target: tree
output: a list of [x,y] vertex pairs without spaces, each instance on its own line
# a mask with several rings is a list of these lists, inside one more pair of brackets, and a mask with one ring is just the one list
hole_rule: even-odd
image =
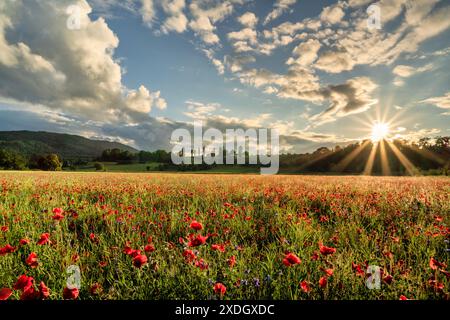
[[98,162],[97,162],[93,164],[95,165],[94,166],[96,170],[97,171],[104,171],[105,169],[104,165],[102,163]]
[[54,154],[50,154],[46,156],[41,156],[37,161],[37,168],[45,171],[61,171],[62,167],[62,164],[60,160],[58,155]]
[[6,150],[0,149],[0,169],[13,170],[22,170],[26,168],[26,161],[20,154],[16,153]]

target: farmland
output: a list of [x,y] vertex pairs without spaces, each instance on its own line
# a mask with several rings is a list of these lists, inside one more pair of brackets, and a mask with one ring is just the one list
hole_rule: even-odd
[[[286,176],[138,173],[0,172],[0,298],[11,299],[286,299],[450,299],[450,243],[450,179],[441,177]],[[380,288],[369,289],[366,284],[368,266],[379,266]],[[82,284],[77,288],[67,288],[69,266],[79,267]]]

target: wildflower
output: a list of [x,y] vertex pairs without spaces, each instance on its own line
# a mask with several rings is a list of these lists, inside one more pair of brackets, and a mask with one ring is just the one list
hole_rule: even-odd
[[319,281],[319,285],[322,289],[323,288],[327,286],[327,277],[323,276],[325,277],[321,277]]
[[91,295],[98,295],[102,290],[102,288],[100,284],[96,283],[95,283],[90,287],[90,291]]
[[38,265],[38,258],[36,253],[32,252],[28,257],[26,260],[26,264],[32,268],[36,268]]
[[194,238],[192,237],[188,243],[188,246],[191,247],[196,247],[205,244],[208,237],[203,236],[199,235]]
[[38,287],[41,298],[44,299],[48,298],[50,294],[50,290],[49,289],[45,284],[42,280]]
[[4,246],[5,247],[0,248],[0,256],[3,256],[9,253],[13,253],[16,249],[16,248],[11,246],[11,245],[8,244]]
[[24,238],[20,240],[19,243],[20,245],[25,246],[23,245],[28,245],[30,242],[31,241],[25,238]]
[[146,245],[144,249],[145,252],[150,253],[155,251],[155,247],[153,245],[149,244],[150,245]]
[[383,277],[383,281],[387,284],[390,285],[392,283],[393,279],[392,275],[388,275],[390,274],[386,275],[387,276]]
[[233,268],[235,266],[236,262],[236,258],[234,255],[232,256],[228,259],[228,265],[231,267],[229,268]]
[[140,268],[148,262],[148,260],[147,256],[139,254],[133,258],[133,264],[136,268]]
[[48,239],[50,238],[50,234],[48,233],[43,233],[37,243],[38,245],[42,245],[49,244],[52,242]]
[[203,229],[203,225],[201,223],[194,220],[194,221],[191,222],[190,227],[195,230],[198,231],[202,230]]
[[196,259],[196,255],[195,254],[192,250],[188,250],[186,249],[183,253],[183,257],[185,257],[188,262],[191,262]]
[[216,251],[216,250],[221,252],[225,252],[225,246],[222,244],[213,244],[212,246],[212,250]]
[[301,281],[300,284],[301,290],[305,293],[309,293],[311,290],[309,283],[306,281]]
[[429,264],[431,269],[433,270],[437,270],[439,268],[444,268],[444,270],[447,266],[447,265],[438,261],[432,257],[430,260]]
[[8,288],[2,288],[4,289],[0,289],[0,301],[3,301],[8,299],[12,294],[12,290],[11,290]]
[[329,247],[325,246],[321,243],[319,243],[320,254],[321,253],[323,255],[330,255],[335,253],[336,252],[336,248]]
[[74,300],[78,298],[79,294],[79,290],[76,288],[70,289],[67,287],[65,287],[63,291],[63,299],[70,300]]
[[227,289],[226,286],[219,282],[214,285],[214,292],[219,295],[221,296],[225,295]]
[[290,266],[297,264],[300,264],[301,262],[300,258],[298,258],[295,254],[291,253],[288,253],[283,260],[283,264],[289,267]]
[[16,282],[16,283],[13,288],[15,290],[24,290],[27,288],[32,286],[33,284],[34,279],[31,277],[29,277],[24,274],[25,275],[20,276]]

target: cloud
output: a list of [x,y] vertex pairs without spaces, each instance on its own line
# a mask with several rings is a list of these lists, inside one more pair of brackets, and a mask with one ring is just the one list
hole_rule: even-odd
[[276,19],[289,9],[289,7],[296,3],[296,0],[276,0],[276,3],[274,4],[274,8],[266,17],[263,24],[265,25],[271,21]]
[[423,103],[435,105],[436,107],[444,109],[450,109],[450,92],[448,92],[443,96],[439,97],[435,97],[427,99],[420,101],[420,103]]
[[171,31],[181,33],[185,31],[187,27],[188,20],[183,11],[186,5],[184,0],[161,0],[161,4],[164,12],[166,13],[167,17],[162,26],[161,29],[163,33],[167,33]]
[[309,39],[309,40],[300,44],[294,48],[293,53],[295,59],[291,58],[288,60],[287,64],[297,64],[305,67],[309,66],[317,59],[318,55],[321,45],[319,41],[314,39]]
[[[118,46],[119,40],[102,17],[92,21],[89,15],[92,9],[85,0],[72,1],[64,0],[56,2],[49,0],[30,0],[25,3],[20,1],[3,2],[0,8],[0,97],[26,103],[44,106],[90,119],[99,119],[106,121],[137,120],[147,114],[153,106],[160,107],[164,105],[163,100],[158,93],[152,93],[142,85],[138,90],[126,88],[122,82],[122,68],[114,57],[114,51]],[[69,29],[71,19],[79,19],[80,28],[75,30]],[[68,6],[76,4],[70,14],[66,13]],[[36,30],[46,30],[37,34]]]
[[255,27],[258,22],[258,19],[255,14],[250,12],[247,12],[238,18],[238,22],[242,24],[244,27],[253,28]]
[[329,122],[334,121],[338,118],[353,114],[359,113],[367,110],[379,101],[372,98],[371,94],[378,86],[370,79],[366,77],[359,77],[348,80],[345,84],[328,86],[314,93],[320,96],[322,99],[331,101],[329,107],[324,111],[309,118],[313,126],[317,126]]
[[401,65],[397,65],[393,70],[393,74],[394,74],[400,77],[406,78],[418,73],[424,72],[432,70],[434,64],[430,63],[422,67],[416,68],[411,66]]
[[324,23],[332,24],[331,25],[339,23],[344,18],[345,14],[344,10],[343,9],[343,4],[342,2],[338,2],[337,4],[327,7],[323,8],[320,18]]
[[153,23],[156,16],[153,0],[141,0],[142,5],[140,11],[142,18],[143,22],[148,26],[152,26]]

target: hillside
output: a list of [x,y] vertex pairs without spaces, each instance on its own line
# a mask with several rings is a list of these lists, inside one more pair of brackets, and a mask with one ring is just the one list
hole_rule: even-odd
[[17,152],[25,156],[29,156],[33,154],[42,154],[55,153],[66,159],[90,159],[99,157],[104,150],[117,148],[135,153],[137,150],[121,143],[88,139],[80,136],[74,135],[45,132],[19,131],[0,131],[0,149],[6,149]]

